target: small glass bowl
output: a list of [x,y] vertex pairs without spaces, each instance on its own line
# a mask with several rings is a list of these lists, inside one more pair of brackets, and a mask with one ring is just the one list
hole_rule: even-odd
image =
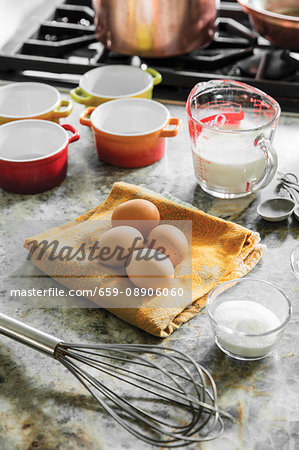
[[291,254],[290,261],[291,267],[295,276],[299,279],[299,243],[298,243],[293,250]]
[[237,279],[222,283],[209,293],[206,306],[214,334],[216,345],[225,353],[235,359],[246,361],[259,360],[269,355],[277,345],[281,338],[285,328],[291,317],[291,303],[286,294],[280,289],[268,282],[249,278],[250,279]]

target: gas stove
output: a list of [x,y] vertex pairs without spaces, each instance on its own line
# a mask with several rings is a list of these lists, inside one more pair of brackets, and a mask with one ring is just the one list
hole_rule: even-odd
[[45,21],[37,25],[30,38],[0,53],[0,79],[12,81],[26,80],[47,82],[62,87],[71,88],[77,85],[82,74],[91,69],[106,64],[128,64],[140,66],[145,65],[156,69],[162,74],[163,83],[155,88],[155,98],[172,103],[184,103],[192,87],[198,82],[212,79],[233,79],[245,82],[263,90],[278,100],[284,111],[299,111],[299,53],[276,48],[254,31],[247,16],[236,1],[220,1],[217,21],[218,29],[213,41],[208,47],[199,49],[189,54],[170,58],[156,59],[122,55],[108,50],[95,39],[94,14],[90,0],[65,0],[62,4],[58,5]]

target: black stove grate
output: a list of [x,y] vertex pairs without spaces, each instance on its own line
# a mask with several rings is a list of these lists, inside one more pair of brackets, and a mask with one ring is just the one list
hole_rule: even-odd
[[80,75],[91,69],[104,64],[126,64],[141,65],[142,63],[155,68],[162,74],[163,83],[155,88],[155,97],[172,102],[184,102],[193,86],[200,81],[228,78],[245,82],[260,88],[277,99],[285,111],[299,111],[299,53],[290,52],[272,47],[269,42],[257,35],[252,28],[247,16],[235,0],[221,2],[217,20],[218,30],[212,43],[207,47],[182,56],[160,59],[121,55],[105,49],[95,38],[94,15],[90,0],[66,0],[63,5],[59,6],[47,20],[39,25],[31,37],[11,53],[0,53],[0,78],[13,81],[20,80],[42,80],[63,87],[70,88],[78,84]]

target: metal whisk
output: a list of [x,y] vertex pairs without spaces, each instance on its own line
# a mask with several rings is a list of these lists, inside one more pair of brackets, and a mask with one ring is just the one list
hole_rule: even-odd
[[[68,369],[88,390],[100,404],[119,424],[136,437],[154,446],[177,447],[217,438],[224,429],[222,417],[233,420],[232,416],[218,409],[216,385],[208,370],[196,362],[189,356],[177,350],[163,348],[155,345],[115,344],[86,345],[65,343],[56,338],[0,313],[0,333],[56,359]],[[128,384],[134,387],[134,399],[124,389]],[[101,373],[100,381],[96,376],[97,372]],[[118,382],[117,387],[113,386],[116,378]],[[148,409],[143,408],[146,403]]]

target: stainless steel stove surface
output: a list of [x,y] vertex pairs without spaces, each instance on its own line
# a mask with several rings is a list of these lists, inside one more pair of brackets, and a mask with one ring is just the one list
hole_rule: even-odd
[[29,38],[25,38],[21,44],[15,36],[6,44],[0,54],[0,80],[36,80],[49,82],[58,86],[70,88],[77,85],[81,74],[100,65],[107,64],[120,64],[147,65],[155,68],[163,75],[163,83],[155,88],[155,97],[171,102],[185,102],[188,94],[193,86],[199,81],[228,78],[245,82],[260,88],[277,99],[285,111],[299,111],[299,53],[275,48],[253,30],[247,16],[235,0],[220,2],[217,21],[218,29],[213,41],[208,47],[199,49],[189,54],[171,58],[155,59],[142,58],[118,54],[106,49],[95,39],[94,14],[90,0],[66,0],[60,4],[53,2],[52,7],[57,7],[41,23],[37,23]]

